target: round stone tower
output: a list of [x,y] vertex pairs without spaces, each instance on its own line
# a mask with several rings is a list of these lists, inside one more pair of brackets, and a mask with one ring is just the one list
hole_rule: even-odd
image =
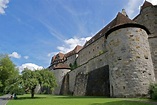
[[57,95],[61,94],[61,89],[64,77],[65,77],[65,74],[66,76],[69,71],[70,73],[70,69],[58,69],[56,70],[52,70],[52,72],[53,72],[56,79],[57,85],[58,86],[54,88],[54,94]]
[[142,4],[140,14],[135,17],[134,20],[135,21],[139,24],[144,25],[149,30],[151,34],[149,34],[149,40],[148,40],[149,42],[151,53],[152,58],[154,67],[155,77],[156,75],[156,81],[157,79],[157,5],[152,5],[150,2],[146,1],[145,1],[143,5]]
[[61,92],[63,80],[65,76],[65,74],[66,76],[68,72],[71,71],[69,66],[63,62],[65,61],[64,54],[62,53],[58,53],[58,54],[53,56],[51,62],[51,66],[50,64],[49,69],[53,72],[56,79],[57,87],[55,87],[53,92],[55,92],[53,94],[57,95],[61,94]]
[[132,97],[147,96],[148,94],[150,84],[154,82],[155,80],[153,66],[150,51],[149,45],[148,38],[149,31],[143,26],[138,24],[132,23],[125,23],[127,24],[123,24],[117,25],[109,30],[106,34],[107,42],[107,46],[109,57],[108,55],[108,60],[110,72],[109,74],[110,76],[110,93],[111,97]]

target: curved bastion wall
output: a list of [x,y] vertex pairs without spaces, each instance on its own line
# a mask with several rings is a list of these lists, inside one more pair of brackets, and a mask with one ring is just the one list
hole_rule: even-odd
[[150,6],[143,9],[142,9],[140,13],[134,20],[135,21],[139,24],[141,24],[148,28],[148,30],[149,30],[151,34],[149,36],[149,41],[151,53],[152,59],[153,61],[155,76],[157,80],[157,5],[155,6]]
[[153,66],[152,60],[151,58],[147,32],[143,29],[138,26],[133,27],[131,24],[131,27],[127,26],[125,27],[117,26],[121,28],[115,28],[114,31],[110,32],[108,36],[107,35],[107,40],[108,58],[109,67],[110,83],[110,93],[111,97],[133,97],[144,96],[148,95],[148,93],[149,87],[151,82],[152,84],[155,80]]
[[57,70],[52,70],[52,72],[53,72],[56,79],[57,87],[55,87],[54,92],[53,94],[58,95],[60,94],[60,92],[63,80],[64,76],[71,70],[68,69],[55,69]]

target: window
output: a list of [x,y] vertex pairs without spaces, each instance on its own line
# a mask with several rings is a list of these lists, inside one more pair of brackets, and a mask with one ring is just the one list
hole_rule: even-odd
[[125,86],[123,86],[124,91],[125,90]]
[[122,60],[121,57],[118,57],[118,60]]
[[145,59],[148,59],[148,56],[144,55]]

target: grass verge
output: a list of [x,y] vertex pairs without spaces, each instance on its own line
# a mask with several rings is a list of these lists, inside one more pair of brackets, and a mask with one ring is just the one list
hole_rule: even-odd
[[35,95],[35,98],[33,99],[30,98],[30,95],[26,94],[27,95],[18,96],[18,99],[14,100],[10,100],[7,105],[155,105],[154,103],[150,102],[147,101],[149,100],[139,99],[133,99],[117,98],[112,98],[96,97],[89,97],[85,96],[81,97],[65,96],[61,96],[45,95]]

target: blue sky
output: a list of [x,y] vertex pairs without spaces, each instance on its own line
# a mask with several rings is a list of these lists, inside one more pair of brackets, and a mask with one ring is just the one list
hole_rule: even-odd
[[[139,8],[145,0],[0,0],[0,53],[4,54],[8,54],[16,65],[21,68],[30,66],[35,68],[48,67],[50,63],[51,57],[58,52],[62,52],[65,53],[69,51],[74,48],[78,44],[83,45],[86,40],[88,40],[97,32],[113,19],[117,14],[119,12],[124,8],[128,14],[131,19],[139,13]],[[157,0],[147,0],[153,3],[157,3]]]

